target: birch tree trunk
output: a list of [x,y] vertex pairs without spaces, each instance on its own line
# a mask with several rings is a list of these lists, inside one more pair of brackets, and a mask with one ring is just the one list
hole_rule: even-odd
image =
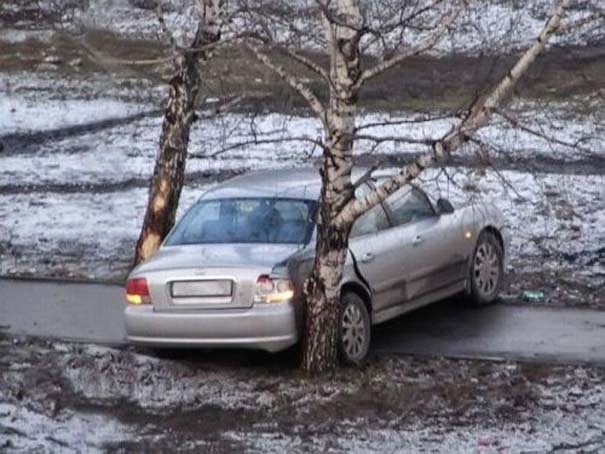
[[338,0],[326,16],[326,29],[331,52],[330,59],[330,103],[327,112],[326,139],[321,170],[322,186],[317,227],[318,231],[314,267],[305,285],[306,307],[306,329],[303,350],[303,369],[310,373],[321,373],[336,367],[338,359],[338,326],[340,302],[340,283],[348,249],[348,237],[352,223],[337,224],[333,221],[354,196],[351,180],[353,141],[357,108],[358,89],[357,84],[361,73],[359,43],[362,19],[357,0]]
[[162,126],[159,148],[149,192],[149,198],[142,228],[137,242],[135,256],[135,265],[147,259],[158,249],[161,243],[174,224],[179,199],[183,184],[186,160],[191,126],[195,118],[195,104],[200,87],[201,75],[199,66],[200,60],[207,59],[209,55],[206,47],[220,41],[220,20],[221,4],[220,0],[203,0],[200,4],[200,19],[196,33],[190,47],[178,59],[176,73],[170,82],[169,97]]

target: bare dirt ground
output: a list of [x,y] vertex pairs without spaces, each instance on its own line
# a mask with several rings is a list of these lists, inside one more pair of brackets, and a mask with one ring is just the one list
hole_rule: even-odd
[[291,352],[278,356],[244,352],[182,352],[171,358],[149,356],[149,352],[23,339],[3,338],[0,343],[0,448],[7,452],[157,451],[186,452],[446,452],[451,453],[474,452],[597,453],[605,450],[605,370],[596,367],[415,358],[392,356],[373,357],[362,369],[344,369],[315,381],[298,373]]

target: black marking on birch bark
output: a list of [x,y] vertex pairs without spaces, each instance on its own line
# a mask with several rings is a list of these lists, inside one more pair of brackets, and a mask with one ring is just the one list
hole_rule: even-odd
[[160,137],[160,145],[149,192],[149,199],[141,233],[137,242],[135,258],[135,264],[147,258],[159,245],[175,222],[176,210],[184,179],[184,171],[191,124],[195,120],[194,106],[200,86],[199,58],[207,55],[202,48],[209,43],[204,40],[209,37],[214,40],[220,39],[220,33],[204,33],[203,24],[199,22],[191,51],[186,51],[178,60],[178,70],[169,82],[170,90]]

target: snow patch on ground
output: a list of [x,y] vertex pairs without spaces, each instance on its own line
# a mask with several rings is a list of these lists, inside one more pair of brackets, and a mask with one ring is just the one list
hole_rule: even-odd
[[75,452],[107,450],[141,451],[153,446],[161,451],[184,450],[219,452],[305,453],[328,452],[376,453],[439,452],[600,452],[605,442],[605,390],[602,371],[597,366],[555,366],[544,364],[486,362],[398,356],[373,358],[354,372],[345,368],[312,380],[296,371],[294,362],[284,355],[270,357],[252,352],[222,351],[189,352],[180,358],[160,359],[135,350],[6,338],[0,340],[0,351],[11,366],[0,371],[0,435],[7,435],[11,446],[0,444],[0,449],[13,448],[13,452]]
[[[495,204],[503,213],[510,228],[509,233],[511,240],[510,256],[513,262],[529,262],[532,257],[546,257],[539,266],[553,268],[569,266],[581,267],[583,271],[605,275],[605,268],[596,255],[605,242],[605,175],[572,175],[536,174],[513,171],[496,172],[491,170],[476,172],[465,169],[447,168],[452,181],[438,170],[430,170],[423,175],[424,184],[434,200],[441,196],[449,198],[458,206],[480,200]],[[14,253],[5,255],[0,263],[0,273],[5,274],[20,269],[28,270],[28,266],[45,266],[39,259],[61,262],[61,256],[75,254],[74,259],[80,257],[84,265],[88,260],[117,264],[130,257],[130,252],[140,228],[147,199],[147,189],[138,188],[129,190],[104,193],[62,194],[58,193],[0,194],[0,241],[11,244]],[[203,185],[184,188],[180,205],[179,216],[211,186]]]
[[[0,155],[1,174],[0,184],[30,184],[119,182],[135,178],[150,178],[156,153],[162,118],[155,116],[126,121],[109,129],[71,135],[60,139],[40,140],[22,150],[5,147],[5,156]],[[216,173],[227,170],[243,170],[298,166],[320,157],[321,149],[314,141],[321,141],[323,134],[320,123],[314,118],[273,113],[260,115],[231,114],[199,122],[192,128],[187,169],[189,173],[202,172]],[[88,123],[93,127],[99,121],[124,117],[152,109],[141,104],[122,102],[110,99],[101,99],[89,102],[78,100],[31,100],[13,94],[0,99],[0,135],[34,131],[38,132]],[[417,121],[421,116],[411,111],[395,114],[366,114],[361,116],[359,134],[363,137],[400,138],[396,141],[387,140],[378,144],[372,140],[359,140],[355,154],[380,153],[393,155],[427,151],[430,143],[446,134],[457,120],[450,118],[437,118],[410,124],[405,122]],[[605,156],[605,135],[599,113],[583,116],[571,116],[566,105],[553,105],[546,114],[529,105],[520,117],[524,124],[545,136],[569,144],[580,143],[591,154]],[[546,156],[550,159],[576,160],[586,157],[586,153],[579,153],[562,143],[554,144],[543,138],[512,127],[504,121],[497,121],[480,132],[478,138],[488,146],[491,156],[510,160],[516,157]]]
[[[164,105],[163,101],[167,94],[168,88],[167,84],[162,84],[138,77],[120,76],[114,73],[100,72],[89,74],[85,77],[46,70],[3,73],[0,79],[0,92],[7,97],[18,97],[18,106],[24,106],[40,104],[48,104],[51,108],[63,111],[72,107],[68,104],[72,101],[87,101],[91,105],[85,111],[90,112],[98,101],[100,106],[105,101],[110,101],[118,100],[135,107],[139,105],[146,105],[151,109],[161,109]],[[50,129],[49,124],[42,124],[40,129]],[[125,111],[117,111],[116,115],[125,116]],[[102,114],[101,119],[110,118],[110,115]]]
[[[144,212],[147,201],[147,188],[139,188],[125,191],[95,194],[86,193],[78,194],[37,193],[0,196],[0,241],[10,242],[11,253],[3,253],[0,263],[0,275],[18,269],[27,274],[44,273],[44,268],[62,269],[67,275],[103,279],[114,278],[128,268],[137,234],[142,224],[142,218],[139,214]],[[181,199],[179,215],[196,200],[207,186],[193,190],[184,190]]]
[[16,29],[9,28],[0,30],[0,41],[12,44],[19,44],[24,43],[31,40],[46,42],[50,40],[54,33],[54,31],[50,30],[22,30]]
[[[551,426],[543,421],[533,424],[508,424],[500,428],[466,427],[445,432],[442,428],[434,430],[425,426],[402,429],[366,429],[360,423],[346,427],[345,423],[338,434],[327,434],[323,433],[310,437],[291,436],[287,434],[271,432],[229,432],[225,435],[226,439],[248,444],[250,453],[317,452],[341,452],[361,454],[440,452],[455,454],[463,454],[471,452],[492,453],[508,452],[515,453],[540,453],[553,452],[556,446],[585,446],[588,450],[580,452],[597,452],[601,447],[602,431],[594,428],[591,422],[560,413],[541,416],[554,422]],[[577,439],[577,433],[582,433],[582,440]]]
[[137,367],[133,369],[122,363],[120,356],[109,353],[101,357],[97,356],[95,361],[103,367],[104,373],[99,375],[97,370],[85,367],[69,367],[63,373],[75,391],[90,399],[113,399],[117,397],[134,403],[144,409],[156,410],[172,407],[193,407],[200,404],[217,406],[224,409],[256,409],[258,396],[254,391],[254,383],[236,382],[225,377],[224,373],[209,371],[201,375],[197,374],[177,363],[166,362],[160,363],[151,358],[137,355]]
[[15,452],[57,453],[106,452],[103,445],[110,442],[115,443],[131,439],[133,435],[129,427],[105,416],[87,413],[68,411],[62,411],[53,417],[33,411],[23,406],[3,402],[0,394],[0,450],[8,453]]
[[[292,401],[292,412],[304,412],[307,406],[322,401],[329,401],[338,394],[354,391],[352,384],[316,383],[312,380],[303,380],[294,385],[287,383],[282,384],[269,372],[252,380],[245,379],[250,370],[238,365],[232,368],[217,367],[200,370],[192,363],[164,360],[143,354],[124,353],[108,348],[85,347],[82,353],[92,358],[92,362],[87,359],[82,362],[72,362],[63,372],[63,376],[69,381],[75,392],[91,399],[121,399],[131,402],[144,409],[160,412],[164,408],[177,407],[186,410],[202,405],[213,406],[226,410],[249,410],[270,409],[285,399]],[[271,392],[258,389],[264,382]]]
[[62,128],[96,122],[101,120],[118,118],[141,112],[145,106],[133,103],[127,103],[109,99],[97,99],[92,101],[82,100],[43,100],[37,99],[33,100],[18,96],[4,94],[0,99],[0,135],[18,133],[49,130],[61,127]]

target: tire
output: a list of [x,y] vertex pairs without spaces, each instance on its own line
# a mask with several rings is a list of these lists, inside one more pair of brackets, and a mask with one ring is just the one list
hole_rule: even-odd
[[503,281],[504,273],[503,261],[504,255],[502,247],[499,241],[493,233],[487,231],[483,231],[478,238],[472,257],[469,269],[469,289],[470,293],[469,298],[471,303],[476,306],[479,306],[491,303],[497,299]]
[[362,298],[356,294],[348,291],[341,296],[341,308],[339,316],[338,339],[339,354],[341,362],[345,364],[360,365],[368,355],[371,337],[371,325],[368,310]]

